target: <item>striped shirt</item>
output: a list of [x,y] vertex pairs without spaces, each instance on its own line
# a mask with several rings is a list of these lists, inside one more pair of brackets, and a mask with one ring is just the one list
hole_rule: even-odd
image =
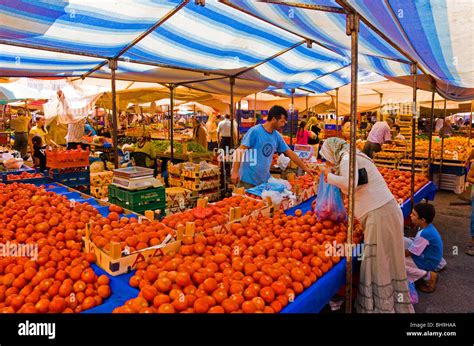
[[85,119],[83,119],[75,123],[72,123],[68,124],[68,132],[65,138],[67,143],[77,143],[81,141],[84,134],[84,131]]

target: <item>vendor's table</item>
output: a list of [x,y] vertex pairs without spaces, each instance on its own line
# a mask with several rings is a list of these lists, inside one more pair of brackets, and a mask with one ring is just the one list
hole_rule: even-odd
[[[415,193],[414,198],[414,203],[416,204],[420,202],[424,199],[429,200],[434,200],[437,191],[437,187],[434,183],[430,181],[428,183]],[[401,207],[403,215],[405,219],[409,217],[411,212],[411,202],[412,201],[408,200],[402,203],[400,207]]]

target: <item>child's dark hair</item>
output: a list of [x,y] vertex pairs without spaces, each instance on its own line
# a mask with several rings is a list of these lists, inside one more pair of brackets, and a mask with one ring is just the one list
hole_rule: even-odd
[[397,132],[400,132],[401,128],[400,130],[400,126],[396,125],[395,124],[395,128]]
[[414,206],[414,210],[417,212],[419,220],[420,219],[425,219],[425,221],[429,224],[433,222],[435,215],[435,209],[433,205],[428,203],[421,203]]
[[280,120],[282,116],[284,116],[286,120],[288,117],[287,111],[283,107],[275,105],[276,106],[271,107],[268,114],[267,120],[270,121],[275,118],[276,120]]
[[39,135],[35,135],[32,139],[32,140],[33,145],[40,146],[38,147],[42,146],[42,139]]

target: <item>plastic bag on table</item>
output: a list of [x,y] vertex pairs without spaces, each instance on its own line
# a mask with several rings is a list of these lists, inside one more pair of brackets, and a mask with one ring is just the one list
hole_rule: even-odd
[[291,191],[292,187],[290,183],[286,180],[282,179],[277,179],[273,177],[270,177],[268,181],[268,183],[272,183],[281,184],[285,186],[285,189]]
[[284,155],[285,154],[280,154],[280,156],[278,158],[277,163],[275,166],[280,168],[280,169],[284,171],[288,166],[291,160],[291,159]]
[[315,209],[315,213],[320,220],[331,220],[337,222],[343,222],[347,220],[347,215],[342,196],[340,189],[338,187],[328,184],[325,180],[324,174],[321,174],[320,178],[319,187],[317,195]]
[[266,197],[270,197],[271,200],[273,205],[280,205],[283,199],[283,196],[279,192],[268,190],[264,190],[261,195],[261,197],[264,201],[266,198]]

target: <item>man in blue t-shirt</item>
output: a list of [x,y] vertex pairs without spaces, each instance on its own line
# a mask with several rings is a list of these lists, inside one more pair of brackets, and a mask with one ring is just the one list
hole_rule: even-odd
[[432,223],[435,216],[435,210],[433,204],[423,203],[414,206],[411,216],[412,221],[420,230],[414,239],[405,238],[405,259],[408,281],[413,282],[418,282],[420,291],[427,292],[434,292],[439,275],[435,272],[440,270],[447,264],[443,258],[443,242],[439,233]]
[[311,174],[313,173],[304,163],[288,146],[284,141],[283,136],[277,131],[284,127],[287,121],[288,116],[286,110],[280,106],[273,106],[269,111],[267,120],[264,124],[260,124],[253,127],[247,132],[242,141],[241,146],[237,149],[232,170],[231,179],[234,184],[241,183],[242,187],[249,188],[267,182],[270,177],[270,170],[274,152],[284,153],[288,157],[307,173]]

